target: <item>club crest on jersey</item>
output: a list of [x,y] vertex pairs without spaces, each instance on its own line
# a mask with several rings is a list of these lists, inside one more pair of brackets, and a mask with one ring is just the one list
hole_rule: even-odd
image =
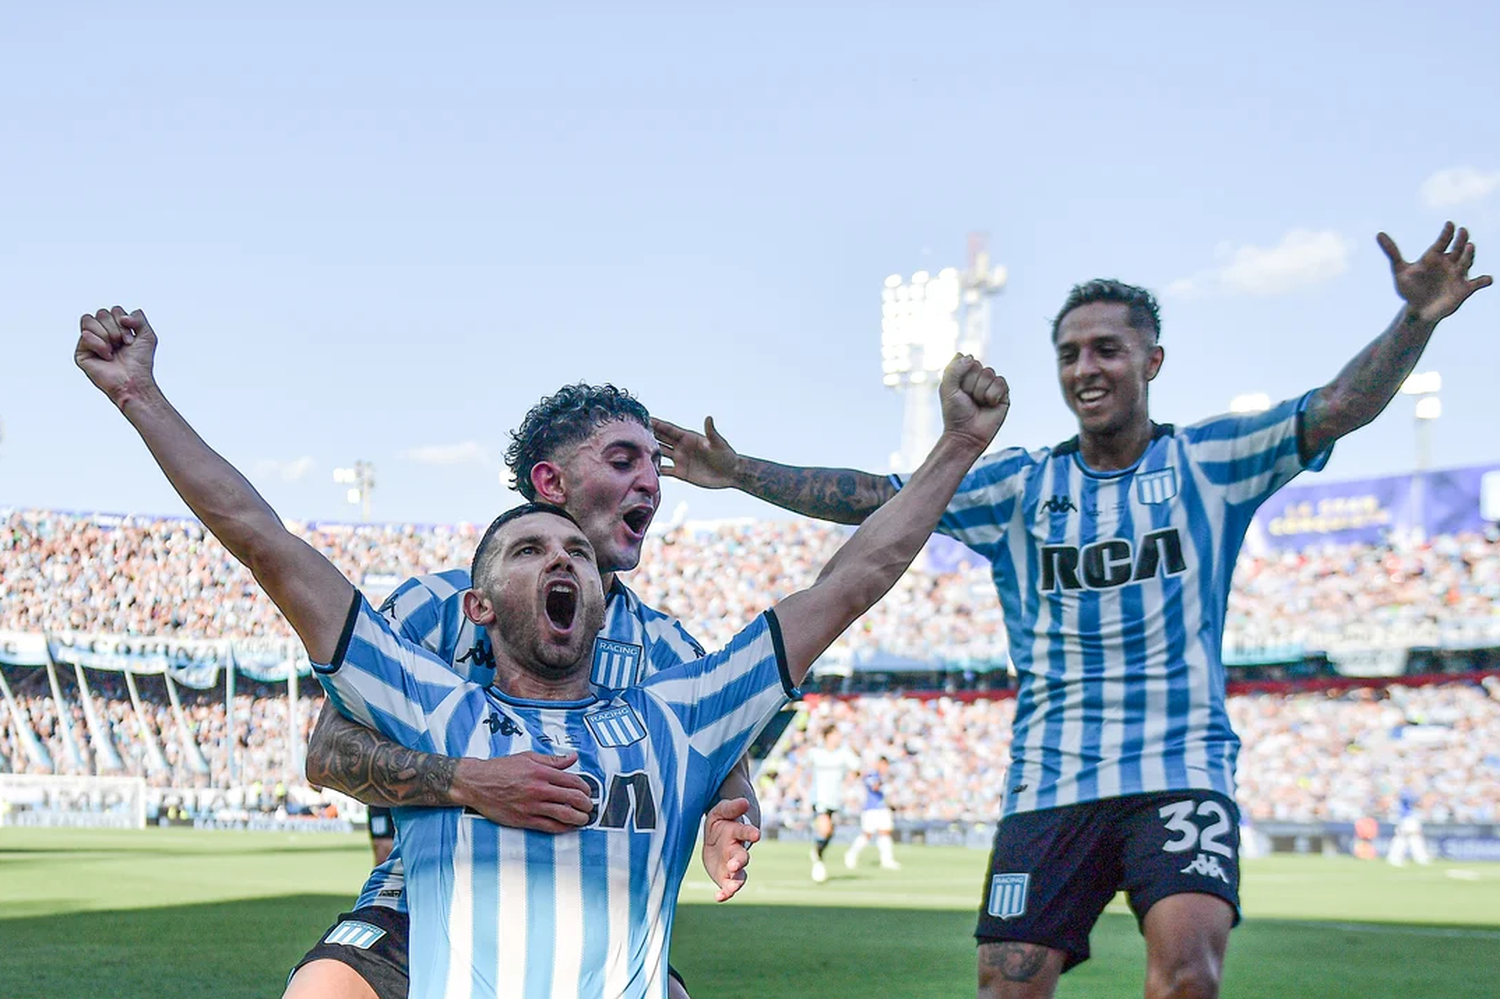
[[990,915],[1003,920],[1017,917],[1025,913],[1027,896],[1029,885],[1029,873],[1006,873],[993,876],[987,904],[987,911]]
[[644,739],[647,733],[644,724],[631,706],[621,705],[584,716],[585,720],[600,746],[615,748],[627,746]]
[[323,938],[325,943],[343,945],[366,951],[385,934],[385,930],[369,923],[351,920],[341,922]]
[[593,663],[590,680],[595,686],[611,690],[622,690],[633,686],[640,681],[643,658],[641,646],[599,638],[595,642]]
[[1173,466],[1161,470],[1136,475],[1134,480],[1139,501],[1144,504],[1158,504],[1166,502],[1177,495],[1178,487],[1176,472]]

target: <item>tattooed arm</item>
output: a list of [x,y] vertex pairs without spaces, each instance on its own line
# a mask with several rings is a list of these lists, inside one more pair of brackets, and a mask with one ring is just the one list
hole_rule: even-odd
[[578,776],[564,771],[577,760],[574,753],[551,757],[531,752],[489,760],[444,757],[408,749],[344,717],[327,702],[307,746],[306,776],[313,785],[330,787],[370,805],[459,807],[470,808],[497,824],[552,833],[562,832],[584,824],[592,806],[586,786]]
[[663,465],[661,473],[709,489],[733,488],[802,515],[843,524],[858,524],[896,494],[896,488],[884,477],[849,469],[791,467],[738,454],[717,431],[711,417],[705,421],[705,434],[698,434],[662,420],[653,419],[653,429],[670,464]]
[[1474,248],[1465,229],[1454,230],[1452,222],[1447,224],[1436,242],[1414,262],[1406,263],[1391,238],[1382,232],[1376,239],[1390,262],[1397,291],[1406,304],[1387,329],[1349,362],[1333,381],[1316,391],[1303,415],[1299,448],[1305,460],[1320,452],[1341,437],[1371,422],[1388,404],[1415,366],[1438,322],[1455,312],[1472,293],[1492,283],[1488,275],[1470,280],[1467,275],[1474,258]]

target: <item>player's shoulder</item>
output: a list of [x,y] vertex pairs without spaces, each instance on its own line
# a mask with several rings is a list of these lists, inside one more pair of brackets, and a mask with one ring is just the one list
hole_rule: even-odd
[[1262,434],[1271,431],[1294,428],[1296,419],[1306,405],[1311,392],[1282,401],[1257,412],[1234,412],[1217,414],[1175,430],[1174,436],[1190,445],[1209,444]]
[[678,650],[682,659],[701,658],[707,654],[702,645],[692,637],[679,619],[670,613],[647,604],[617,575],[606,597],[608,605],[617,601],[627,616],[639,622],[644,638],[649,642],[665,641],[670,644],[683,646]]
[[468,569],[455,568],[433,573],[417,575],[409,578],[396,587],[382,605],[382,609],[390,607],[414,606],[427,603],[439,603],[456,598],[471,587],[471,579]]

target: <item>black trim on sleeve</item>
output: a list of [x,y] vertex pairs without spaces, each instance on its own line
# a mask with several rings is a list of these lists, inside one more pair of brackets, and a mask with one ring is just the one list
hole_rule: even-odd
[[800,690],[791,680],[781,628],[773,607],[764,612],[772,639],[783,689],[789,699],[794,701],[801,699],[802,695]]
[[321,666],[315,662],[310,663],[316,673],[329,674],[335,673],[341,667],[351,641],[355,624],[360,614],[363,601],[360,591],[354,587],[350,608],[333,657],[328,666]]

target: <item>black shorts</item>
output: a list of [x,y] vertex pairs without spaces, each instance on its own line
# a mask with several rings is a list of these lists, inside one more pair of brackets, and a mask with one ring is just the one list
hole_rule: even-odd
[[[409,914],[382,907],[367,907],[342,914],[320,941],[293,968],[287,980],[306,964],[318,960],[334,960],[349,966],[369,984],[379,999],[406,999],[409,989],[408,951],[409,941]],[[669,965],[668,973],[686,989],[685,981],[679,972]]]
[[384,907],[371,906],[342,914],[334,924],[292,970],[292,976],[305,965],[316,960],[334,960],[349,966],[369,984],[379,999],[406,999],[409,989],[408,951],[409,943],[409,914]]
[[395,835],[395,828],[391,809],[383,807],[371,806],[368,810],[368,824],[369,834],[372,840],[383,839],[393,839]]
[[1239,922],[1239,814],[1234,801],[1215,791],[1185,790],[1124,796],[1012,815],[997,827],[975,935],[980,942],[1017,941],[1043,945],[1066,953],[1064,971],[1089,958],[1088,934],[1117,891],[1125,890],[1139,925],[1152,905],[1164,898],[1181,893],[1206,893],[1222,898],[1234,909],[1234,922]]

